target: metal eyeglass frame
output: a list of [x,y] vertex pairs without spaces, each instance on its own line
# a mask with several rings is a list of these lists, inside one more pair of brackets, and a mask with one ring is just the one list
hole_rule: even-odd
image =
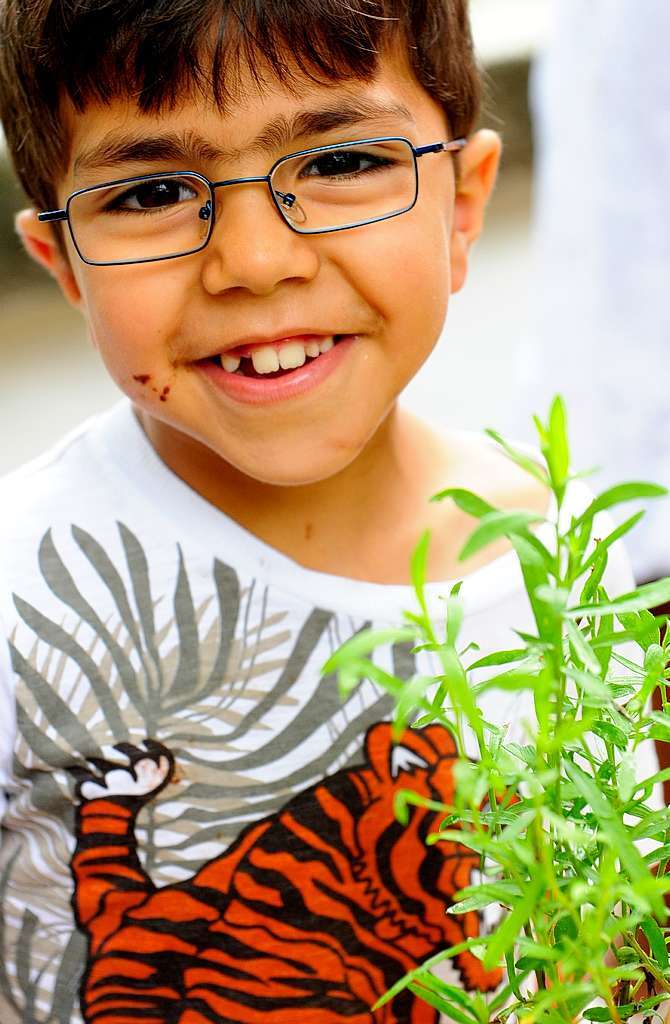
[[[192,171],[173,171],[134,176],[76,190],[67,198],[65,208],[38,213],[39,222],[67,222],[71,239],[79,257],[84,263],[94,266],[113,266],[162,261],[194,254],[205,248],[211,239],[216,220],[215,189],[247,183],[266,183],[275,206],[285,224],[297,234],[312,235],[347,230],[392,218],[408,212],[415,206],[418,199],[419,189],[418,159],[430,153],[459,152],[467,143],[467,139],[461,138],[416,147],[404,136],[385,136],[337,143],[301,150],[279,158],[272,166],[267,175],[235,178],[212,182],[200,173]],[[87,259],[80,250],[70,219],[69,212],[72,201],[81,195],[114,185],[129,185],[137,182],[157,180],[169,175],[188,175],[199,180],[207,187],[210,197],[200,212],[201,219],[208,221],[208,231],[202,243],[195,248],[162,256],[110,261],[98,261]],[[276,192],[272,183],[272,176],[282,164],[297,157],[338,150],[350,146],[375,144],[386,142],[404,142],[413,155],[415,178],[415,189],[413,201],[406,207],[400,210],[337,227],[303,230],[291,223],[282,206],[289,210],[296,200],[295,195]]]

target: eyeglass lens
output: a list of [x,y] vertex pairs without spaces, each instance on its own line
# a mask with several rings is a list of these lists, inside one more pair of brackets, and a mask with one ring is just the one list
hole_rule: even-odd
[[[384,142],[350,144],[286,158],[277,164],[271,176],[271,188],[279,211],[294,231],[309,233],[341,229],[392,216],[410,209],[416,200],[417,185],[416,166],[411,145],[398,139]],[[68,211],[71,229],[81,256],[92,263],[110,263],[157,259],[194,252],[203,246],[211,229],[212,195],[208,183],[193,174],[152,175],[139,180],[118,182],[87,190],[71,198]],[[225,233],[225,214],[218,215]]]

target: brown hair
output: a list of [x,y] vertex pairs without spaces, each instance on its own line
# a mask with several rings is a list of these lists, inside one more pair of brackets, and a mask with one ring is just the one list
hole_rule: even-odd
[[370,79],[376,71],[380,52],[396,41],[402,41],[417,80],[445,110],[454,136],[471,132],[479,111],[480,81],[473,53],[466,0],[0,0],[0,116],[17,174],[29,198],[42,210],[56,205],[55,182],[68,169],[69,143],[61,111],[64,96],[81,112],[88,102],[134,97],[141,111],[157,111],[175,104],[187,91],[200,90],[222,107],[234,101],[241,68],[268,68],[281,83],[290,87],[300,75],[322,82],[351,78]]

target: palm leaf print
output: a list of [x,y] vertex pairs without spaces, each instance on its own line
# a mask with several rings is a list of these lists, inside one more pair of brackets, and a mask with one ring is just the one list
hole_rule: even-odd
[[[189,557],[180,546],[152,552],[121,522],[104,544],[82,527],[73,526],[68,537],[47,532],[39,545],[38,561],[47,597],[41,602],[14,594],[18,622],[10,646],[14,670],[18,674],[15,768],[18,790],[8,814],[0,891],[4,912],[0,929],[0,1020],[3,1002],[27,1024],[77,1024],[77,986],[85,949],[73,927],[69,862],[74,847],[72,793],[77,770],[117,757],[116,745],[156,738],[174,753],[178,774],[156,801],[143,809],[136,826],[144,867],[158,887],[186,879],[230,844],[247,824],[277,810],[290,795],[356,760],[366,728],[388,715],[391,701],[365,682],[342,704],[333,680],[318,680],[321,663],[348,637],[369,624],[339,617],[273,590],[252,578],[241,580],[234,568],[213,557],[208,572],[189,570]],[[392,659],[412,674],[413,657],[397,648]],[[48,898],[34,878],[50,880]]]

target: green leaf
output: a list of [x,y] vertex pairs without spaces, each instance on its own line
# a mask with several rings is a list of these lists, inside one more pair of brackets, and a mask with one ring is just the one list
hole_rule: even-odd
[[478,696],[490,690],[518,691],[527,690],[535,691],[538,681],[538,673],[525,672],[518,670],[512,670],[489,678],[471,687],[474,694]]
[[614,616],[609,615],[601,618],[597,627],[595,638],[592,637],[591,644],[591,648],[594,652],[599,663],[601,677],[606,678],[611,659],[613,643],[610,639],[614,626]]
[[528,956],[522,956],[516,963],[516,968],[521,971],[530,971],[541,970],[546,968],[547,961],[536,957]]
[[645,609],[638,612],[618,614],[618,618],[625,630],[632,635],[639,646],[646,651],[651,644],[661,644],[660,621],[650,612]]
[[486,656],[469,666],[469,671],[473,671],[484,668],[500,666],[501,665],[519,662],[528,658],[529,653],[527,648],[495,652],[495,653]]
[[[511,541],[519,561],[525,585],[539,634],[542,640],[556,641],[556,620],[547,607],[537,596],[538,589],[549,582],[549,573],[546,562],[536,548],[530,541],[530,535],[522,536],[512,536]],[[529,642],[525,637],[521,636],[522,640]]]
[[569,451],[567,429],[567,416],[564,401],[559,395],[552,402],[549,417],[548,443],[545,454],[550,473],[552,484],[560,504],[564,495],[567,483],[569,470]]
[[417,675],[405,683],[396,699],[396,705],[394,715],[392,732],[394,741],[398,741],[405,730],[415,710],[419,707],[427,689],[435,683],[432,677]]
[[416,630],[411,627],[389,629],[364,629],[345,642],[328,660],[321,669],[322,675],[329,675],[341,671],[351,662],[372,653],[377,648],[396,643],[409,642],[416,638]]
[[416,981],[409,984],[409,988],[412,992],[441,1013],[445,1014],[452,1020],[460,1024],[472,1024],[473,1017],[467,1015],[463,1012],[455,1005],[432,991],[424,984],[420,984]]
[[566,624],[567,633],[575,653],[587,670],[597,675],[600,673],[600,663],[596,655],[589,645],[581,630],[573,622],[568,620]]
[[566,940],[576,940],[578,933],[577,925],[573,918],[570,914],[566,914],[557,921],[554,927],[554,939],[557,944],[561,944]]
[[[629,831],[617,817],[615,809],[593,780],[577,764],[566,761],[564,766],[567,776],[590,807],[611,848],[615,850],[624,868],[630,875],[632,882],[640,883],[640,888],[648,890],[651,879],[648,868],[632,840]],[[662,900],[649,891],[648,896],[654,899],[656,906],[662,906]]]
[[583,588],[580,598],[580,604],[593,603],[602,603],[603,598],[601,592],[601,584],[607,568],[608,562],[608,554],[606,550],[598,551],[598,556],[594,564],[592,571]]
[[608,705],[612,703],[612,697],[607,685],[602,680],[598,675],[567,666],[565,670],[568,677],[573,679],[583,690],[585,695],[584,702],[590,706],[594,706],[599,707]]
[[517,511],[494,511],[482,517],[479,525],[473,532],[459,554],[459,561],[465,561],[490,544],[504,537],[525,532],[530,524],[546,521],[545,517],[533,512],[521,510]]
[[452,594],[447,601],[447,619],[446,642],[449,647],[455,648],[458,640],[464,616],[464,607],[462,602],[457,595]]
[[641,923],[641,927],[648,940],[652,952],[662,970],[667,970],[670,966],[665,940],[663,933],[654,919],[650,917]]
[[455,705],[461,708],[476,736],[483,740],[482,711],[477,705],[473,692],[457,653],[452,647],[442,651],[441,657],[444,679]]
[[549,584],[543,584],[535,589],[535,597],[554,612],[561,614],[566,607],[569,596],[569,593],[567,589]]
[[587,1020],[597,1022],[607,1022],[611,1020],[611,1015],[610,1010],[606,1007],[593,1007],[583,1011],[582,1016]]
[[425,586],[426,582],[428,553],[431,536],[431,532],[425,530],[411,556],[411,578],[413,587],[423,615],[423,622],[427,628],[429,636],[434,640],[425,596]]
[[600,721],[592,725],[591,731],[607,742],[614,744],[620,750],[625,751],[627,747],[627,737],[619,728],[608,722]]
[[488,429],[484,432],[497,443],[511,460],[526,472],[535,478],[545,486],[549,487],[549,481],[546,472],[540,463],[523,452],[509,444],[496,430]]
[[522,894],[519,884],[513,881],[503,880],[497,882],[483,883],[473,886],[468,886],[454,896],[457,901],[447,909],[447,913],[455,915],[461,914],[474,910],[480,910],[494,903],[501,903],[506,905],[517,901]]
[[415,984],[419,987],[425,987],[437,995],[456,1004],[467,1014],[476,1021],[478,1016],[472,1005],[472,995],[464,990],[448,983],[442,979],[425,970],[421,970],[416,975]]
[[497,966],[506,949],[510,949],[534,910],[545,884],[543,875],[539,872],[535,878],[529,881],[525,896],[518,903],[509,915],[505,918],[492,937],[491,941],[486,950],[483,962],[485,970],[492,970]]
[[514,954],[512,949],[505,951],[505,960],[507,968],[507,974],[511,990],[515,996],[520,1001],[524,1000],[520,988],[520,980],[517,975],[514,960]]
[[646,514],[642,509],[619,526],[603,539],[597,542],[595,549],[587,560],[578,571],[577,578],[585,573],[593,566],[603,550],[608,549],[619,540],[629,533]]
[[597,497],[574,523],[573,528],[580,526],[586,521],[593,518],[596,514],[620,504],[635,500],[668,496],[668,489],[655,484],[644,482],[630,482],[614,486]]
[[493,506],[471,491],[457,488],[451,488],[442,491],[432,497],[430,502],[440,502],[447,499],[451,499],[460,509],[475,518],[480,518],[496,510]]
[[652,583],[644,585],[631,592],[606,603],[597,605],[584,605],[569,609],[564,613],[567,618],[574,619],[599,616],[610,614],[620,615],[625,612],[632,612],[655,607],[670,602],[670,577]]

